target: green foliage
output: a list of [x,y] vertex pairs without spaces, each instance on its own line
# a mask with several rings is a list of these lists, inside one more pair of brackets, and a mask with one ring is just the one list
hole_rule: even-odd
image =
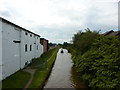
[[[56,49],[55,47],[55,49],[49,50],[49,51],[42,54],[40,58],[36,58],[31,61],[33,62],[28,65],[32,68],[38,69],[42,69],[43,67],[43,63],[44,63],[52,56]],[[59,48],[57,48],[57,49],[58,49]]]
[[120,87],[120,56],[119,52],[120,48],[120,38],[119,38],[115,36],[100,36],[91,44],[91,48],[82,55],[81,56],[77,56],[74,61],[77,68],[78,72],[82,73],[83,78],[89,83],[89,87],[96,88],[115,88]]
[[64,48],[68,48],[70,45],[70,43],[64,42],[62,46]]
[[79,31],[78,33],[74,35],[73,39],[73,43],[72,47],[73,51],[72,52],[74,53],[71,53],[75,55],[73,56],[81,55],[88,50],[89,50],[92,43],[98,35],[98,32],[94,31],[93,32],[89,30],[91,29],[86,29],[85,28],[86,32]]
[[77,58],[82,55],[91,48],[91,45],[92,43],[99,35],[97,31],[90,31],[90,29],[89,28],[85,29],[87,31],[85,32],[80,31],[76,34],[75,34],[72,41],[73,43],[70,47],[70,51],[72,55],[73,62],[76,63]]
[[59,47],[58,47],[54,49],[50,51],[47,51],[49,52],[43,54],[42,57],[38,58],[34,60],[33,61],[31,65],[30,66],[30,67],[35,68],[38,70],[36,71],[31,84],[30,84],[29,88],[42,88],[44,86],[45,82],[48,77],[53,66],[54,62],[56,58],[57,53],[59,49]]

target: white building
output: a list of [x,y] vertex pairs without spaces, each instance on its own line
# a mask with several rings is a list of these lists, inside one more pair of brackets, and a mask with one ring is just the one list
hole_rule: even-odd
[[1,23],[0,28],[0,57],[2,61],[0,64],[0,70],[2,67],[2,79],[4,79],[17,71],[24,68],[26,65],[30,63],[33,58],[37,58],[40,57],[40,56],[43,52],[43,47],[40,43],[40,36],[19,26],[13,23],[11,23],[11,22],[0,17],[0,25]]
[[120,32],[120,0],[118,3],[118,29]]

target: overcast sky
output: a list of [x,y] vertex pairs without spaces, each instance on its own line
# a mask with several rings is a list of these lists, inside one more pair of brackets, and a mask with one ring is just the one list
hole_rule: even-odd
[[38,34],[42,37],[43,37],[49,40],[50,42],[57,43],[69,42],[72,38],[74,33],[75,34],[79,30],[83,30],[84,32],[84,29],[89,28],[92,30],[97,30],[101,29],[101,33],[105,32],[109,30],[117,30],[118,28],[118,1],[120,0],[0,0],[0,16],[14,23]]

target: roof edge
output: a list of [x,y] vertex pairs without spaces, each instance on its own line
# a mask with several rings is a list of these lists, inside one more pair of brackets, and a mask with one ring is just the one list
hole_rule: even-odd
[[5,19],[1,17],[0,18],[1,20],[13,25],[23,30],[33,34],[37,36],[41,37],[41,36],[37,34],[26,29],[14,23],[12,23],[12,22]]

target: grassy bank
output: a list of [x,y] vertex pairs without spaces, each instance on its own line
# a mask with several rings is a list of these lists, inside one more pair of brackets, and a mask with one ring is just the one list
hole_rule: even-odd
[[[31,64],[29,66],[32,70],[32,68],[35,69],[36,69],[36,71],[34,75],[33,80],[29,87],[30,88],[42,88],[42,87],[45,83],[45,82],[48,77],[54,63],[56,56],[57,53],[59,48],[54,48],[56,49],[51,50],[48,52],[43,54],[40,58],[34,59],[33,60]],[[2,81],[2,87],[3,89],[8,88],[24,88],[25,86],[28,82],[30,78],[31,74],[22,70],[19,71],[5,79],[5,80]]]
[[29,79],[30,78],[30,74],[26,72],[20,70],[20,71],[17,72],[9,77],[2,81],[2,86],[3,90],[5,88],[23,88],[25,86]]
[[48,52],[44,54],[39,58],[33,60],[33,61],[30,65],[31,68],[37,69],[37,71],[35,72],[33,80],[29,87],[30,88],[42,88],[44,86],[45,82],[49,75],[53,65],[56,58],[56,54],[57,54],[59,48],[54,48],[56,49],[51,50]]

